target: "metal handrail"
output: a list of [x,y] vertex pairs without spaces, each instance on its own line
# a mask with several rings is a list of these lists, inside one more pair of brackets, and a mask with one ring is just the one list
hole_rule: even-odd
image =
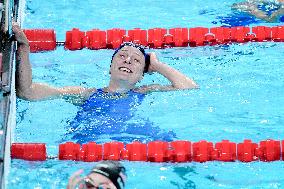
[[0,128],[0,189],[5,188],[7,180],[9,169],[10,161],[10,149],[11,139],[12,125],[15,125],[15,92],[14,88],[15,80],[15,42],[12,41],[12,15],[16,20],[18,9],[18,1],[8,0],[4,0],[3,9],[4,7],[5,14],[1,14],[5,17],[1,19],[1,43],[2,63],[2,71],[0,79],[0,114],[2,122],[2,128]]
[[5,14],[4,31],[6,32],[10,35],[12,35],[12,24],[11,26],[12,20],[11,15],[12,15],[14,8],[14,2],[11,0],[6,0],[4,1],[5,9]]
[[1,90],[5,93],[10,93],[11,89],[11,84],[12,68],[11,59],[12,57],[9,52],[13,49],[11,49],[12,37],[12,14],[15,10],[14,9],[14,1],[10,0],[5,0],[4,2],[5,12],[4,23],[4,28],[2,32],[2,38],[3,36],[1,47],[1,52],[3,52],[2,62],[2,66],[1,85]]

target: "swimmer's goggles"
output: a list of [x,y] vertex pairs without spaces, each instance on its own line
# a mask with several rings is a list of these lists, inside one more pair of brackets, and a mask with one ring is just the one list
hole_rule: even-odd
[[95,183],[91,178],[87,177],[83,179],[85,180],[84,181],[85,189],[105,189],[104,184],[102,184],[98,186],[97,187]]
[[[110,161],[106,161],[98,164],[91,170],[90,174],[95,173],[102,175],[109,179],[117,189],[123,189],[125,185],[126,175],[125,171],[126,173],[125,167],[120,164],[121,163]],[[98,186],[97,185],[92,178],[91,179],[89,175],[84,178],[84,184],[86,188],[87,189],[104,189],[109,188],[107,183],[103,183]]]
[[[109,187],[105,187],[107,186],[103,183],[97,186],[95,182],[88,176],[86,176],[83,181],[84,185],[84,188],[82,189],[109,189]],[[120,179],[119,178],[117,183],[113,183],[116,187],[117,189],[121,188],[121,189],[125,187],[123,187],[124,185],[124,181]]]

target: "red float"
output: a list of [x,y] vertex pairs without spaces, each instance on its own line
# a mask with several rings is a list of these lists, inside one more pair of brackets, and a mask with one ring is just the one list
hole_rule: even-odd
[[281,146],[282,154],[281,152],[282,158],[283,161],[284,159],[284,140],[282,140],[281,144],[282,142]]
[[173,37],[171,34],[166,34],[164,37],[164,43],[165,47],[174,47],[175,45]]
[[148,142],[148,161],[153,162],[165,162],[169,161],[169,157],[168,146],[169,146],[168,142],[158,141]]
[[79,50],[85,47],[86,45],[86,43],[85,32],[80,31],[78,28],[74,28],[70,31],[67,31],[66,34],[65,49],[74,50]]
[[211,45],[212,46],[217,44],[215,39],[215,35],[211,33],[209,33],[205,35],[205,44],[207,45]]
[[250,28],[249,27],[245,27],[241,26],[239,27],[232,27],[231,30],[231,41],[234,42],[242,43],[248,41],[245,39],[249,39],[247,38],[246,38],[250,31]]
[[213,143],[212,142],[208,142],[204,140],[202,140],[202,141],[194,143],[193,144],[193,161],[199,162],[203,162],[210,161],[214,160],[215,154],[216,154],[213,147]]
[[102,145],[99,145],[94,142],[90,142],[86,144],[84,144],[83,143],[82,148],[80,152],[80,159],[81,161],[90,162],[98,161],[102,160]]
[[123,38],[123,42],[131,42],[131,38],[127,35],[124,35]]
[[206,43],[207,42],[205,36],[209,33],[209,29],[207,28],[199,27],[195,27],[197,28],[190,28],[189,31],[189,46],[193,47],[200,46],[204,46]]
[[273,161],[280,160],[280,150],[281,152],[280,145],[280,141],[271,140],[267,140],[265,141],[261,141],[259,147],[257,154],[258,154],[260,160],[262,161],[266,161],[268,162]]
[[107,48],[114,49],[118,48],[123,42],[123,38],[126,34],[126,30],[117,28],[112,29],[108,30],[107,31]]
[[173,45],[176,47],[184,47],[188,46],[189,40],[189,33],[188,28],[173,28],[169,30],[169,32],[173,37]]
[[210,34],[211,32],[214,36],[214,38],[213,39],[208,42],[211,42],[213,44],[222,44],[227,43],[231,41],[231,28],[223,27],[215,27],[210,29]]
[[45,161],[46,159],[46,148],[45,144],[41,143],[13,143],[11,146],[11,158],[18,159],[20,159],[32,161]]
[[94,29],[90,31],[87,31],[86,34],[86,47],[90,49],[101,49],[106,48],[106,32],[104,31],[102,31],[98,29]]
[[252,141],[248,139],[243,141],[245,142],[237,144],[237,159],[240,161],[245,162],[249,162],[254,161],[258,159],[257,154],[258,144],[254,143],[252,143]]
[[252,33],[256,34],[255,35],[253,39],[253,41],[261,42],[266,41],[270,41],[271,39],[271,29],[270,27],[260,26],[255,26],[257,27],[252,27]]
[[131,41],[135,43],[141,44],[142,45],[147,46],[147,30],[142,30],[139,28],[135,28],[131,30],[128,30],[129,41]]
[[121,159],[124,160],[129,160],[128,151],[129,150],[123,149],[122,148],[121,155]]
[[231,142],[228,140],[222,140],[222,142],[217,142],[215,145],[215,149],[217,154],[216,155],[215,159],[219,161],[223,161],[226,162],[231,161],[235,161],[236,159],[236,143]]
[[103,159],[106,160],[115,160],[117,161],[121,159],[121,154],[124,148],[124,144],[121,142],[108,142],[110,143],[105,143],[103,146],[104,151],[103,154]]
[[35,52],[45,51],[54,50],[56,47],[56,35],[54,30],[52,29],[25,29],[23,30],[26,36],[29,41],[30,49],[30,51],[34,53]]
[[278,42],[284,42],[284,26],[275,26],[277,27],[273,27],[271,28],[272,32],[272,40]]
[[187,162],[192,160],[191,151],[191,142],[187,141],[172,141],[174,142],[170,142],[171,150],[171,158],[170,158],[172,162]]
[[131,161],[147,161],[147,145],[139,142],[132,142],[134,143],[127,144],[126,147],[128,154],[128,160]]
[[162,28],[152,28],[154,29],[149,29],[148,32],[148,43],[149,47],[154,48],[163,48],[165,44],[164,43],[164,36],[166,35],[167,31],[166,29]]
[[255,39],[255,35],[251,33],[248,33],[245,37],[245,39],[243,39],[247,42],[256,40]]
[[80,152],[80,144],[78,144],[71,142],[67,142],[63,144],[60,144],[59,147],[59,160],[73,160],[77,161],[81,158],[79,158]]

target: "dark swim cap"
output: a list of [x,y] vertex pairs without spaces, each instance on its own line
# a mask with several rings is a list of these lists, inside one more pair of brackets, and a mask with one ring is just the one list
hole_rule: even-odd
[[120,163],[116,161],[103,161],[99,163],[91,170],[90,174],[93,173],[101,174],[102,175],[110,179],[116,187],[118,189],[123,189],[125,185],[126,175],[126,170],[124,166]]
[[150,57],[146,52],[145,54],[145,50],[143,46],[139,44],[131,42],[125,42],[121,44],[120,47],[117,48],[112,56],[112,59],[111,60],[112,62],[115,55],[119,50],[126,46],[129,46],[137,48],[144,56],[145,58],[145,65],[143,73],[149,72],[148,71],[148,70],[150,63]]

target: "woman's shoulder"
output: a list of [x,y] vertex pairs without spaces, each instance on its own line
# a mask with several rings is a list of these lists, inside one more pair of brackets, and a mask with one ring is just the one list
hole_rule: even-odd
[[101,90],[102,89],[90,88],[88,89],[87,89],[83,92],[81,96],[86,98],[87,99],[94,94]]
[[77,99],[76,103],[73,103],[73,104],[81,106],[82,105],[90,98],[100,90],[100,89],[93,88],[90,88],[86,89],[80,94],[78,99]]

